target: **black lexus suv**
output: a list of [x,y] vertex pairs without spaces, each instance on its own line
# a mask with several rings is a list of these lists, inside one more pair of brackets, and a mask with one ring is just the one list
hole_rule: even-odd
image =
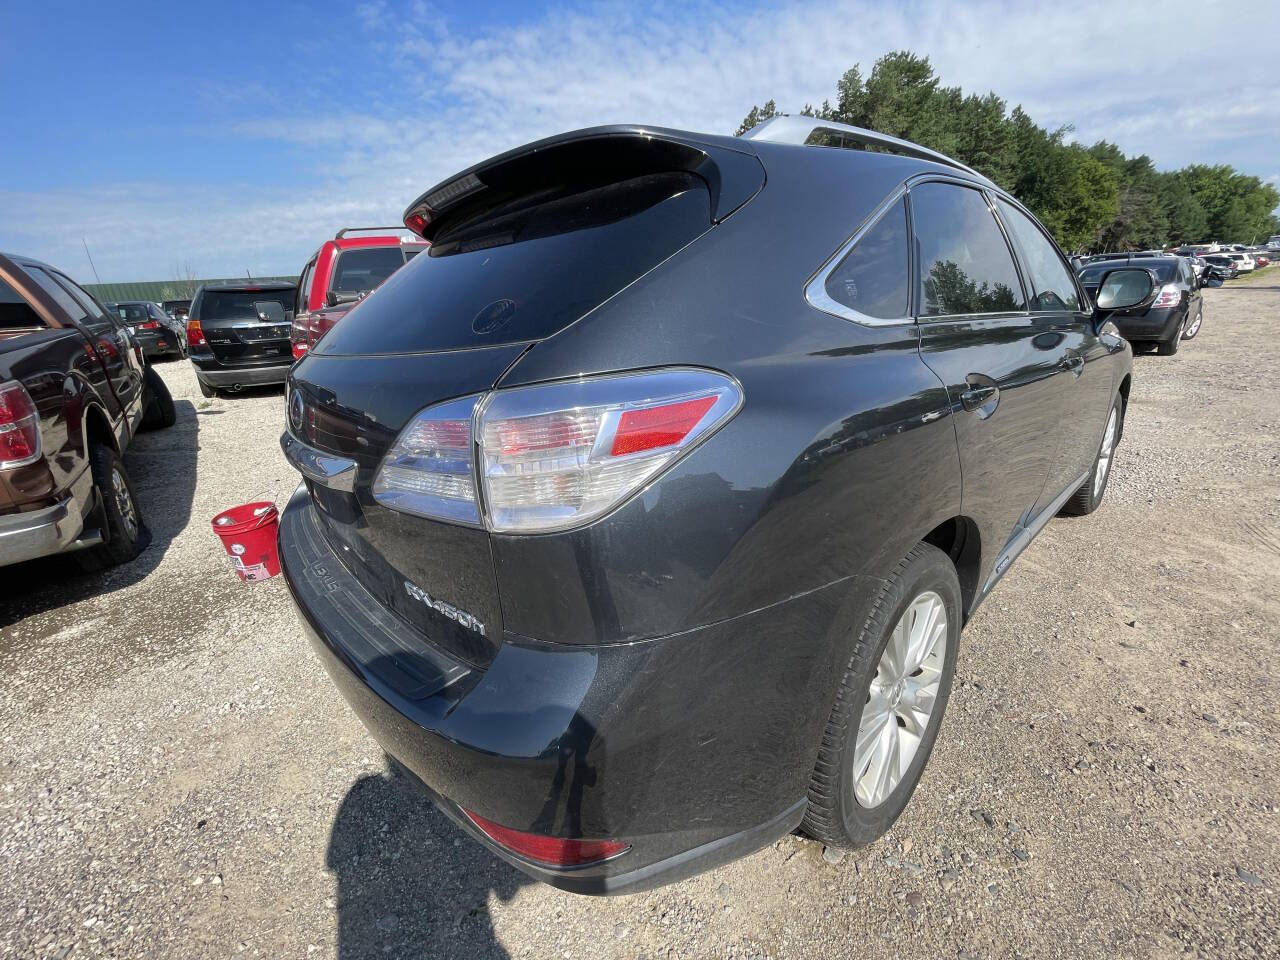
[[[1103,499],[1130,388],[1131,350],[1085,295],[1053,240],[1017,201],[954,160],[872,132],[784,116],[735,139],[631,125],[568,133],[494,157],[437,185],[409,207],[404,222],[432,245],[361,302],[290,370],[283,450],[305,478],[280,520],[281,563],[307,633],[333,680],[381,745],[465,830],[532,876],[577,892],[644,890],[741,856],[798,827],[830,845],[862,846],[885,831],[906,805],[932,749],[950,690],[962,624],[1054,514],[1091,512]],[[1102,279],[1097,303],[1117,310],[1155,297],[1151,273],[1123,265]]]

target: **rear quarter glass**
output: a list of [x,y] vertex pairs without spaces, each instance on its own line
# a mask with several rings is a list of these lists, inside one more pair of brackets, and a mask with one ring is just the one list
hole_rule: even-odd
[[710,198],[703,180],[687,173],[662,173],[540,198],[518,198],[479,221],[448,227],[437,234],[431,247],[395,274],[316,345],[322,356],[438,351],[540,339],[562,330],[710,228]]

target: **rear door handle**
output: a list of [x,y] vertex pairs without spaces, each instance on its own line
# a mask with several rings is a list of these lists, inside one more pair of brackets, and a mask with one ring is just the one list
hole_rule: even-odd
[[963,408],[970,411],[979,409],[997,397],[1000,389],[994,385],[973,385],[959,395]]

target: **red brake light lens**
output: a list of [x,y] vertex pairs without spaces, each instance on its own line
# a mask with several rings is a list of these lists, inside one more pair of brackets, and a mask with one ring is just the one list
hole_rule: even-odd
[[619,456],[678,444],[698,423],[716,401],[715,395],[639,410],[628,410],[621,415],[611,448],[611,455]]
[[25,465],[35,461],[40,455],[40,434],[37,410],[25,388],[17,381],[0,384],[0,469]]
[[203,346],[208,345],[201,328],[200,321],[189,318],[186,325],[187,338],[189,347]]
[[504,827],[467,810],[462,811],[484,835],[500,846],[540,865],[555,868],[577,867],[606,860],[626,852],[630,845],[622,841],[560,838],[535,834]]
[[137,325],[137,329],[144,330],[159,330],[161,325],[158,321],[152,321],[148,321]]

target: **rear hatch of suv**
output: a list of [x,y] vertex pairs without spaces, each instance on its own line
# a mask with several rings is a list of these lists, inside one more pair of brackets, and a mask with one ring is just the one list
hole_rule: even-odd
[[[501,615],[488,535],[483,529],[418,517],[384,507],[372,499],[371,486],[382,458],[410,418],[429,405],[491,389],[534,343],[559,332],[692,242],[756,193],[763,184],[763,169],[754,154],[736,144],[691,141],[649,130],[609,128],[572,134],[506,154],[446,181],[410,207],[405,220],[432,244],[352,310],[292,369],[290,377],[290,431],[307,445],[357,461],[358,471],[352,493],[311,485],[322,531],[336,553],[368,591],[434,642],[473,666],[486,667],[501,641]],[[441,614],[440,605],[467,616]]]
[[197,320],[212,353],[219,362],[228,366],[267,366],[292,362],[289,336],[296,288],[283,284],[246,285],[205,287],[193,302],[189,319]]

